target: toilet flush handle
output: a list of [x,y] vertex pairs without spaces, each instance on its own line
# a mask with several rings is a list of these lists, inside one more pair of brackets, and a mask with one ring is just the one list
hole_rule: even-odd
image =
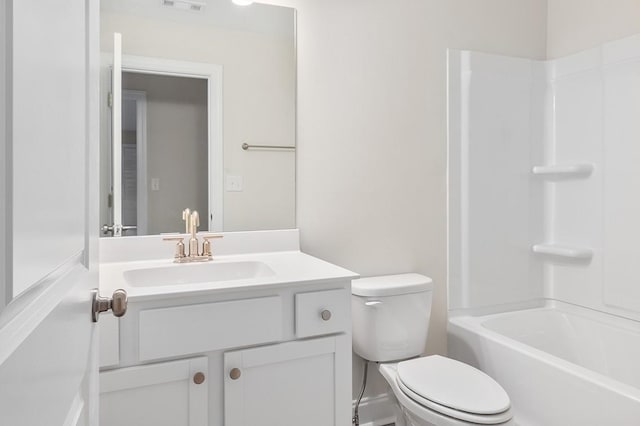
[[369,300],[365,302],[366,307],[367,306],[374,306],[379,305],[383,303],[381,300]]

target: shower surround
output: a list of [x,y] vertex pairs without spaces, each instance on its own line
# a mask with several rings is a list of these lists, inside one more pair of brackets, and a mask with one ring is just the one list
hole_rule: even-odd
[[[640,284],[634,267],[640,258],[640,246],[634,241],[640,233],[640,143],[640,34],[553,61],[537,61],[464,51],[449,51],[449,354],[488,371],[509,391],[519,424],[567,425],[579,419],[574,400],[587,417],[578,424],[633,424],[640,415],[640,363],[623,362],[622,351],[640,355],[637,339],[640,322]],[[503,327],[489,315],[505,312]],[[594,362],[579,362],[588,357]]]

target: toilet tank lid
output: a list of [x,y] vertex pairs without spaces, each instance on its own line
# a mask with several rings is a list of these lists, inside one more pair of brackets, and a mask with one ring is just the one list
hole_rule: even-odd
[[423,275],[412,273],[405,273],[407,274],[392,275],[362,278],[352,281],[352,295],[371,297],[392,296],[432,291],[433,287],[432,279]]

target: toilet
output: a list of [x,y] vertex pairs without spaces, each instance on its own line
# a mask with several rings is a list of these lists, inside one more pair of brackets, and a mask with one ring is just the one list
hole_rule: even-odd
[[396,399],[397,426],[514,425],[509,396],[498,383],[485,373],[469,365],[439,355],[420,357],[425,349],[431,308],[433,284],[431,278],[414,273],[357,279],[352,282],[353,351],[366,360],[379,363],[379,371],[386,380]]

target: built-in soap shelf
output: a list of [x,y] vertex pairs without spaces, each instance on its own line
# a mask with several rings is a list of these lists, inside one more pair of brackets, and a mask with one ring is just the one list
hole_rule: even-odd
[[553,243],[546,243],[542,244],[537,244],[532,247],[532,251],[535,253],[569,259],[582,260],[590,260],[593,256],[593,250],[589,248],[585,247],[572,246]]
[[576,163],[572,164],[562,164],[533,167],[532,172],[534,175],[554,177],[587,177],[592,174],[595,165],[588,163]]

